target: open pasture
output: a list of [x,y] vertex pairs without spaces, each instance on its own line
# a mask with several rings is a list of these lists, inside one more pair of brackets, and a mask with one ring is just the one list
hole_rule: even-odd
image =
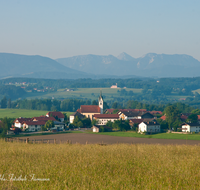
[[[37,93],[27,93],[26,96],[27,99],[40,98],[49,98],[51,99],[53,97],[58,99],[69,98],[84,98],[97,99],[99,96],[101,90],[102,90],[102,94],[107,98],[105,99],[109,99],[114,96],[117,97],[120,95],[116,92],[119,90],[121,90],[121,88],[116,89],[106,88],[78,88],[74,90],[76,91],[66,91],[66,89],[58,89],[57,92],[45,93],[35,94]],[[133,91],[133,93],[139,93],[143,90],[142,89],[126,88],[126,91]]]
[[[16,118],[21,117],[28,118],[37,117],[43,115],[47,115],[45,114],[49,111],[39,110],[34,110],[18,109],[0,109],[0,118],[8,117],[12,118]],[[64,112],[69,116],[72,112]]]
[[4,142],[0,141],[1,152],[0,157],[1,162],[0,173],[1,177],[0,185],[0,189],[13,189],[17,190],[30,189],[54,189],[58,190],[63,189],[138,189],[200,189],[199,179],[200,175],[200,146],[178,145],[155,145],[133,144],[117,144],[105,146],[100,146],[96,144],[89,144],[85,145],[75,144],[32,144]]

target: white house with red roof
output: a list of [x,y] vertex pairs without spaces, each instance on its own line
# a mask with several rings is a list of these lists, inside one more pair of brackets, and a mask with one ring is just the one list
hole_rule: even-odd
[[46,115],[46,117],[52,117],[57,118],[62,122],[64,122],[64,115],[60,112],[55,112],[57,111],[53,112],[48,112]]
[[32,118],[24,118],[20,117],[14,120],[14,127],[22,128],[23,126],[23,122],[27,121],[31,121]]
[[117,114],[94,114],[93,117],[93,119],[95,119],[99,122],[95,125],[107,125],[105,124],[109,121],[114,122],[114,121],[119,119],[119,115]]
[[27,130],[30,132],[32,132],[41,131],[41,127],[45,125],[46,121],[24,121],[23,124],[23,130],[29,129]]

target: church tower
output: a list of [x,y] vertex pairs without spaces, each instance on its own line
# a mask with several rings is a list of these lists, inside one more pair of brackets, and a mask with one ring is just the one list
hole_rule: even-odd
[[101,110],[101,114],[103,114],[103,101],[102,92],[101,90],[100,95],[98,100],[99,102],[99,106]]

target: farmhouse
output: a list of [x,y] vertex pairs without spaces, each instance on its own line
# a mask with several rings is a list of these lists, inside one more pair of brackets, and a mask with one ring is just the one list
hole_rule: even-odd
[[138,111],[119,111],[118,114],[120,118],[120,119],[124,120],[131,119],[151,119],[155,118],[154,115],[150,114],[152,113],[142,111],[136,112]]
[[27,130],[26,129],[30,132],[32,132],[41,131],[41,127],[45,125],[46,121],[26,121],[24,122],[23,123],[23,130]]
[[14,120],[14,127],[22,128],[23,126],[23,122],[27,121],[31,121],[32,118],[24,118],[20,117]]
[[46,115],[46,117],[53,117],[61,121],[62,122],[64,122],[64,115],[60,112],[48,112]]
[[99,122],[95,125],[107,125],[105,124],[109,121],[114,122],[114,121],[119,119],[119,115],[117,114],[94,114],[93,117],[93,119],[95,119]]
[[156,133],[160,132],[160,124],[156,122],[158,121],[155,120],[151,120],[153,121],[141,122],[138,126],[138,132],[145,132],[152,133]]
[[182,126],[182,132],[200,132],[200,124],[198,123],[183,123]]

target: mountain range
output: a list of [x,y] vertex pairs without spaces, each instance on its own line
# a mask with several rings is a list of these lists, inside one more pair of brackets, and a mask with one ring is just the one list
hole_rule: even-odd
[[55,59],[56,61],[70,68],[89,73],[92,73],[98,75],[102,74],[109,75],[113,75],[121,76],[128,75],[135,75],[145,77],[193,77],[200,76],[199,72],[200,66],[200,62],[196,59],[191,56],[183,54],[181,55],[177,54],[171,55],[163,54],[149,53],[142,57],[138,58],[134,58],[129,55],[125,53],[121,53],[119,56],[115,57],[111,55],[106,56],[92,55],[83,55],[66,58]]
[[0,64],[1,68],[0,73],[0,78],[13,77],[45,78],[58,79],[66,79],[89,78],[120,78],[143,77],[193,77],[200,76],[199,72],[200,68],[200,62],[196,59],[191,56],[183,54],[184,55],[176,54],[172,55],[151,53],[139,58],[135,58],[125,53],[121,53],[120,55],[116,57],[112,55],[104,56],[88,54],[90,55],[82,55],[65,58],[61,58],[54,60],[50,58],[37,55],[33,56],[27,55],[23,55],[7,53],[0,53]]

